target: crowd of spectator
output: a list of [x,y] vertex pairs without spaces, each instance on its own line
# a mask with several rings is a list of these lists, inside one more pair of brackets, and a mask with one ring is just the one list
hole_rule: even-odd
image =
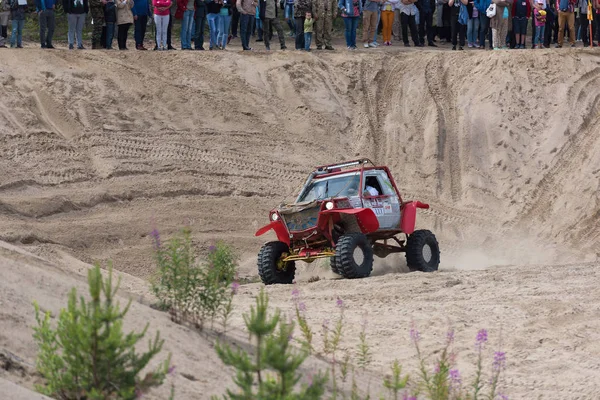
[[275,32],[282,50],[287,48],[285,26],[297,49],[310,51],[313,39],[317,50],[333,50],[332,34],[335,17],[341,16],[344,23],[344,35],[347,49],[357,49],[357,28],[362,20],[362,47],[375,48],[379,46],[378,38],[380,34],[383,46],[391,46],[393,42],[402,40],[403,46],[437,47],[440,42],[452,43],[452,50],[461,50],[465,47],[483,49],[525,48],[529,30],[532,48],[549,47],[552,43],[561,48],[567,35],[571,46],[575,46],[576,40],[581,40],[585,46],[595,45],[600,31],[600,0],[60,0],[0,0],[0,47],[5,47],[11,22],[10,48],[22,48],[23,27],[28,12],[37,13],[41,48],[54,49],[53,39],[57,15],[57,7],[61,7],[67,19],[69,49],[83,49],[83,33],[88,12],[91,16],[92,32],[91,37],[92,49],[112,49],[115,36],[119,50],[126,50],[129,33],[132,26],[136,50],[147,50],[145,43],[148,26],[153,28],[154,50],[174,50],[172,43],[173,20],[180,20],[181,50],[205,50],[205,39],[209,50],[224,50],[231,40],[239,37],[243,50],[250,51],[252,36],[269,50]]

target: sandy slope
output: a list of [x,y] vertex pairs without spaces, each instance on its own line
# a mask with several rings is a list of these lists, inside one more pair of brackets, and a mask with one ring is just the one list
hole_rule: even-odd
[[[405,197],[429,202],[433,207],[419,216],[418,224],[436,231],[442,247],[442,269],[437,275],[402,274],[405,263],[399,258],[379,262],[376,276],[362,281],[331,280],[331,275],[312,266],[299,272],[300,282],[317,275],[328,279],[302,286],[313,321],[317,326],[332,310],[337,294],[350,304],[355,338],[363,312],[369,310],[376,355],[372,373],[374,377],[396,356],[415,364],[406,336],[411,320],[442,337],[448,316],[462,332],[461,345],[469,355],[471,338],[480,326],[504,332],[504,348],[508,351],[511,394],[516,398],[596,398],[600,390],[597,338],[598,323],[597,266],[600,250],[600,137],[599,133],[600,61],[595,51],[447,52],[366,52],[245,54],[226,53],[165,53],[44,52],[27,48],[20,52],[4,52],[0,72],[0,240],[4,241],[0,285],[0,346],[33,365],[35,352],[28,327],[32,322],[31,300],[36,297],[56,313],[71,285],[81,287],[88,262],[111,259],[127,276],[124,295],[132,294],[137,301],[131,326],[148,320],[165,334],[178,366],[197,381],[176,376],[183,398],[199,398],[219,391],[226,379],[208,341],[147,307],[150,298],[144,280],[153,270],[147,233],[156,225],[166,238],[184,224],[190,224],[200,251],[222,238],[240,250],[243,275],[255,275],[254,256],[263,239],[252,237],[271,207],[295,192],[313,165],[365,155],[390,166]],[[239,298],[233,337],[245,342],[240,315],[261,285],[249,285]],[[268,288],[277,306],[290,308],[288,287]],[[7,373],[10,380],[30,385],[32,380]],[[11,244],[27,249],[28,255],[18,255]]]

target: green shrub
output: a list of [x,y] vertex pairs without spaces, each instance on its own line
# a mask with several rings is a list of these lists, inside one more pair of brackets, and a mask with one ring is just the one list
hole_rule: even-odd
[[142,354],[135,353],[136,344],[146,335],[148,325],[139,333],[132,332],[125,334],[123,330],[123,320],[129,309],[131,300],[122,311],[115,298],[120,281],[113,287],[112,266],[109,267],[108,277],[104,281],[97,263],[94,268],[88,271],[88,278],[90,301],[81,296],[78,301],[75,287],[69,294],[68,307],[60,311],[57,328],[53,329],[50,323],[50,312],[41,315],[39,305],[34,302],[37,325],[34,329],[34,339],[40,349],[36,364],[38,372],[46,379],[46,385],[36,387],[39,392],[60,399],[133,399],[152,388],[162,384],[169,369],[170,358],[159,365],[155,371],[146,373],[144,377],[140,377],[141,371],[147,366],[151,359],[161,351],[164,341],[160,339],[158,331],[154,340],[149,340],[149,350]]
[[213,322],[216,317],[221,316],[225,326],[232,309],[232,297],[236,291],[231,288],[235,278],[237,266],[237,258],[232,249],[224,243],[219,243],[215,246],[210,247],[206,263],[200,264],[196,259],[191,239],[191,231],[185,227],[180,233],[173,238],[165,245],[161,245],[159,233],[155,230],[151,234],[154,240],[154,250],[158,268],[152,283],[152,289],[159,300],[159,308],[170,312],[173,321],[179,323],[186,321],[191,323],[202,330],[207,319]]
[[239,390],[238,394],[228,389],[226,398],[233,400],[253,400],[257,399],[272,400],[314,400],[321,399],[325,390],[326,377],[320,374],[311,377],[309,384],[304,384],[299,390],[297,387],[301,377],[298,370],[308,356],[307,352],[303,350],[295,350],[290,344],[294,328],[293,322],[288,323],[281,319],[279,308],[272,315],[268,315],[268,297],[262,289],[256,300],[256,307],[252,306],[249,315],[244,313],[244,320],[251,337],[255,340],[256,348],[254,356],[241,349],[233,350],[230,346],[218,344],[215,347],[218,355],[225,365],[233,366],[236,370],[234,381]]

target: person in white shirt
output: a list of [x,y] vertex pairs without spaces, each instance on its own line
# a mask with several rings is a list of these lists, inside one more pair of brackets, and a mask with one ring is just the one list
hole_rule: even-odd
[[378,196],[379,194],[378,190],[371,186],[367,185],[365,188],[365,191],[371,196]]

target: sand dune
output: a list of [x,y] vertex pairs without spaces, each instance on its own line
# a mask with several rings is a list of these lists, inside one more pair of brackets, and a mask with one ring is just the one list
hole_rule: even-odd
[[[133,295],[138,301],[135,320],[147,320],[166,333],[177,363],[200,380],[190,382],[178,375],[183,398],[204,398],[197,393],[218,393],[228,374],[213,367],[220,365],[207,340],[182,327],[172,325],[164,315],[147,308],[150,296],[144,281],[153,271],[148,233],[156,226],[166,238],[187,223],[201,252],[220,238],[234,245],[241,254],[242,275],[255,276],[255,255],[264,239],[252,236],[275,204],[294,195],[313,165],[365,156],[390,167],[404,197],[429,202],[432,208],[421,213],[417,225],[432,229],[439,237],[442,253],[441,271],[435,274],[403,273],[406,264],[400,257],[379,262],[373,278],[357,281],[338,280],[315,265],[299,270],[300,283],[316,275],[326,279],[301,285],[317,326],[333,308],[322,304],[340,295],[350,303],[357,322],[367,310],[373,320],[376,358],[372,373],[376,376],[395,356],[415,363],[406,338],[411,319],[438,336],[442,336],[447,315],[464,333],[465,351],[478,328],[502,329],[509,358],[509,384],[514,398],[594,399],[600,391],[597,338],[600,243],[600,68],[596,51],[446,52],[372,52],[309,54],[295,52],[243,55],[233,52],[191,54],[187,52],[165,53],[45,52],[27,49],[3,54],[0,75],[0,238],[5,243],[0,280],[0,301],[5,304],[1,315],[0,346],[33,364],[36,351],[30,336],[31,298],[48,299],[49,308],[57,312],[70,285],[81,285],[88,262],[111,259],[128,278],[124,296]],[[243,341],[241,314],[261,285],[249,285],[242,290],[233,325]],[[289,310],[289,287],[268,288],[275,304]],[[188,359],[180,343],[192,340],[199,356]],[[31,378],[16,378],[8,371],[8,379],[31,387]]]

